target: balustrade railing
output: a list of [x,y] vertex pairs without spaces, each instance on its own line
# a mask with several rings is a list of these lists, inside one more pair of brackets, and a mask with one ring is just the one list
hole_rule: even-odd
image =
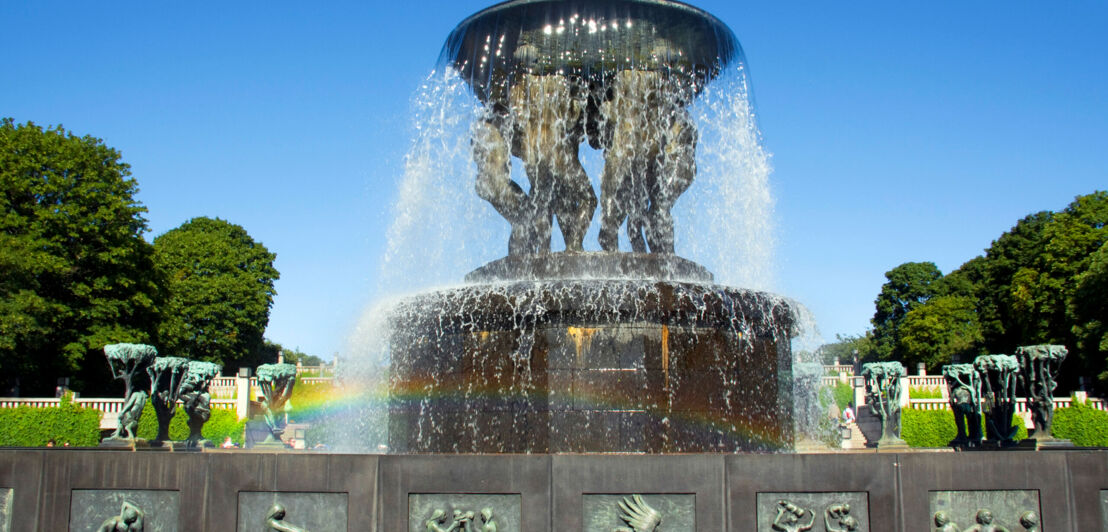
[[[948,399],[910,399],[908,406],[913,409],[920,410],[949,410],[950,407]],[[1086,405],[1098,410],[1108,411],[1108,403],[1104,399],[1094,398],[1089,398],[1085,401]],[[1070,397],[1054,397],[1054,409],[1061,409],[1073,406],[1073,399]],[[1026,398],[1017,398],[1015,411],[1019,413],[1029,412]]]
[[945,388],[945,380],[943,376],[921,375],[911,375],[906,377],[908,386],[912,387],[941,388]]
[[840,364],[838,365],[824,365],[825,373],[835,377],[841,373],[845,373],[848,375],[853,375],[853,366],[849,365]]

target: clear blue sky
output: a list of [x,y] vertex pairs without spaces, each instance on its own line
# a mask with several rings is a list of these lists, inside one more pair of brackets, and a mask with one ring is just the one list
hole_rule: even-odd
[[[0,115],[97,136],[123,153],[141,187],[139,198],[149,209],[150,239],[196,216],[217,216],[241,225],[276,254],[281,277],[267,337],[326,358],[339,351],[361,310],[371,299],[410,128],[408,109],[412,93],[433,66],[445,37],[457,22],[490,3],[470,0],[443,2],[197,2],[193,3],[37,1],[0,3]],[[778,291],[804,302],[815,314],[824,334],[864,332],[885,271],[902,262],[931,260],[946,273],[981,252],[996,237],[1029,212],[1063,208],[1074,196],[1108,186],[1108,2],[745,2],[714,0],[695,3],[729,24],[745,48],[766,146],[774,154],[772,184],[776,200]]]

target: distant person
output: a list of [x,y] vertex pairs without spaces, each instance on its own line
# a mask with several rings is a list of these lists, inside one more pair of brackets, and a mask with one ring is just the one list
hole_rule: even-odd
[[237,446],[230,436],[227,436],[224,441],[221,445],[221,448],[227,449],[236,448]]
[[855,421],[855,415],[851,407],[847,406],[843,411],[842,415],[844,423],[848,424]]
[[50,438],[46,443],[45,447],[55,447],[56,445],[56,441],[52,438]]

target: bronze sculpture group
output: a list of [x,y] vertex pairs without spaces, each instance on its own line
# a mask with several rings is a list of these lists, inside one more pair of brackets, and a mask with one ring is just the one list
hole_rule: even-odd
[[898,362],[891,362],[869,363],[863,365],[862,375],[864,378],[866,394],[866,402],[874,413],[879,417],[881,424],[881,437],[876,444],[877,448],[888,447],[906,447],[906,443],[901,438],[901,398],[903,390],[901,384],[901,379],[906,373],[905,368]]
[[[1062,445],[1067,443],[1051,436],[1051,424],[1053,417],[1053,392],[1056,386],[1055,377],[1067,353],[1066,347],[1058,345],[1036,345],[1017,348],[1015,356],[998,354],[978,356],[972,364],[953,364],[944,366],[942,371],[948,392],[948,398],[958,433],[950,445],[957,448],[977,448],[986,440],[996,447],[1016,446],[1017,427],[1012,424],[1019,389],[1024,390],[1035,427],[1026,443],[1037,445],[1051,444]],[[900,380],[906,373],[899,362],[864,363],[862,374],[865,379],[866,402],[881,420],[882,434],[878,446],[904,443],[900,438],[900,401],[902,392]],[[981,429],[983,419],[985,427],[984,436]]]
[[[552,221],[556,217],[568,252],[583,251],[583,239],[597,207],[597,197],[578,156],[580,144],[587,139],[591,147],[604,150],[604,168],[601,178],[601,218],[599,244],[604,251],[619,251],[618,231],[625,223],[633,252],[674,253],[672,206],[692,182],[695,172],[696,128],[686,108],[694,91],[691,83],[657,70],[620,70],[600,82],[557,73],[518,73],[499,98],[487,103],[485,115],[472,130],[473,156],[477,170],[475,190],[510,223],[509,255],[532,255],[550,252]],[[519,157],[529,182],[529,193],[511,179],[511,156]],[[527,48],[519,49],[521,63],[526,61]]]
[[973,364],[954,364],[943,367],[950,405],[955,417],[957,436],[949,445],[960,448],[979,448],[984,440],[981,429],[983,416],[985,423],[985,436],[993,445],[1003,447],[1016,445],[1015,437],[1018,428],[1012,425],[1012,418],[1015,413],[1019,389],[1024,391],[1035,427],[1027,441],[1031,444],[1040,445],[1052,443],[1065,444],[1051,436],[1053,413],[1053,392],[1056,386],[1055,378],[1060,365],[1067,353],[1066,347],[1058,345],[1035,345],[1016,348],[1015,355],[983,355],[976,358]]
[[204,446],[207,442],[201,436],[202,425],[210,418],[210,396],[208,390],[211,380],[219,374],[221,366],[213,363],[176,357],[158,357],[156,348],[150,345],[121,343],[108,345],[103,348],[113,376],[125,381],[125,399],[118,418],[118,427],[104,443],[134,445],[137,439],[137,428],[147,399],[151,399],[158,422],[157,435],[151,443],[157,445],[170,444],[169,425],[175,414],[178,401],[182,401],[187,417],[190,434],[185,443],[186,447]]

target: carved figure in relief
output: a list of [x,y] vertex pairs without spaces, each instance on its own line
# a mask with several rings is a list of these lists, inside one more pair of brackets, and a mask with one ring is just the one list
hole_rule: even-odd
[[493,519],[493,511],[491,507],[483,508],[480,513],[482,520],[482,525],[481,532],[497,532],[497,527]]
[[[781,532],[804,532],[813,528],[815,520],[815,512],[799,507],[789,501],[783,500],[778,501],[777,515],[772,525],[773,530]],[[809,514],[809,521],[805,524],[800,523],[806,513]]]
[[432,514],[431,518],[425,522],[426,532],[446,532],[455,530],[456,526],[451,526],[448,528],[443,528],[439,525],[445,525],[446,517],[446,511],[441,509],[436,509]]
[[614,529],[614,532],[652,532],[658,528],[662,521],[661,513],[649,506],[640,495],[636,494],[625,498],[617,503],[621,511],[619,516],[630,528],[623,527]]
[[[849,504],[844,503],[834,504],[828,507],[825,513],[825,528],[827,532],[851,532],[859,529],[859,523],[850,513],[851,509]],[[833,521],[837,521],[838,527],[832,524]]]
[[271,530],[278,532],[309,532],[307,529],[290,524],[283,521],[286,516],[286,509],[279,503],[272,506],[266,516],[265,525]]
[[144,512],[134,504],[124,501],[121,506],[120,515],[112,517],[104,521],[99,528],[97,532],[143,532],[144,528]]
[[[479,513],[460,509],[455,509],[449,526],[445,526],[448,518],[447,511],[442,509],[435,509],[430,518],[425,522],[426,532],[497,532],[498,528],[494,520],[493,509],[489,507],[485,507]],[[480,529],[475,529],[477,514],[481,519]]]
[[994,518],[991,511],[987,509],[980,509],[976,514],[975,519],[977,524],[965,530],[964,532],[1011,532],[1008,528],[998,524],[994,524]]
[[1027,532],[1039,532],[1039,518],[1035,511],[1027,511],[1020,516],[1020,525],[1025,528]]
[[939,511],[934,514],[933,519],[935,527],[933,532],[960,532],[956,524],[951,522],[950,516],[944,511]]

